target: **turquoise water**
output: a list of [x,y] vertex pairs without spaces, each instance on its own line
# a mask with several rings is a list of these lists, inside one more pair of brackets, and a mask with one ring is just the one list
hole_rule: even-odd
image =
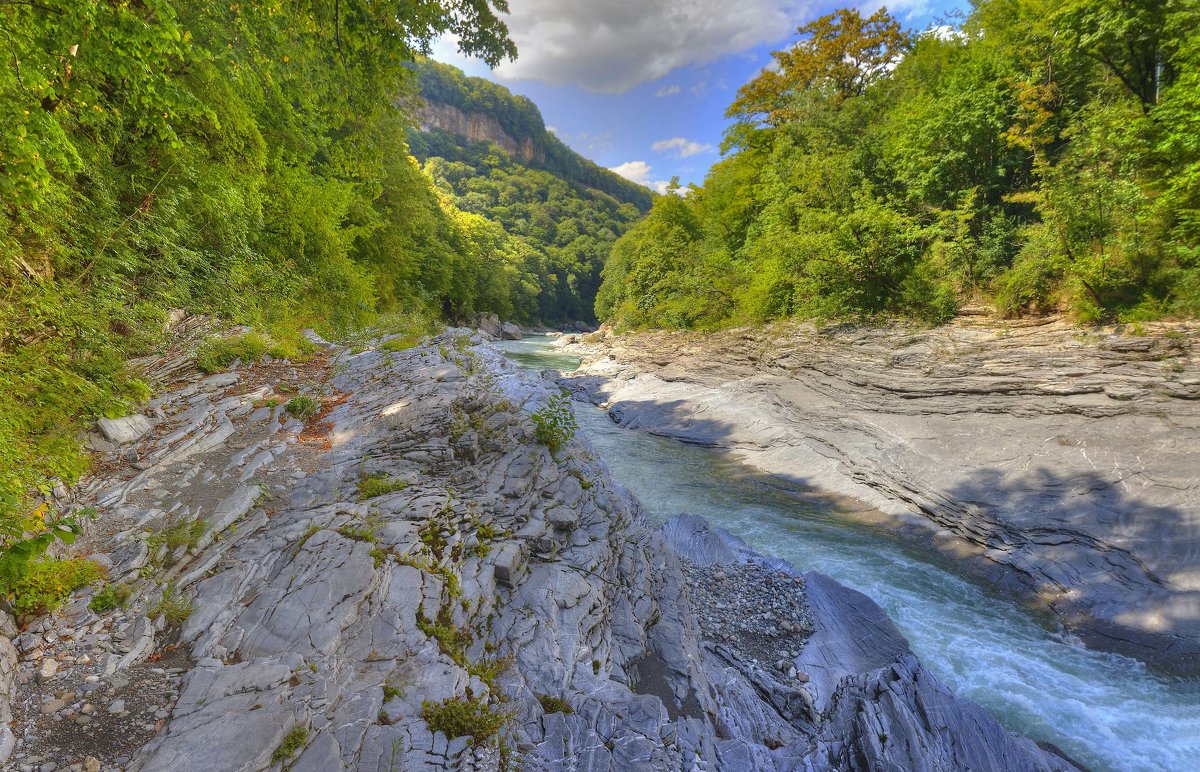
[[[738,535],[761,552],[779,557],[804,570],[818,570],[868,595],[886,609],[924,664],[961,696],[986,707],[1009,728],[1037,740],[1053,743],[1079,762],[1097,770],[1200,770],[1200,684],[1158,675],[1130,658],[1088,650],[1061,633],[1042,626],[1019,606],[960,574],[938,556],[918,551],[881,530],[851,520],[826,507],[804,502],[720,452],[618,428],[600,409],[578,405],[579,424],[617,478],[640,498],[646,515],[656,525],[683,511],[696,514]],[[524,367],[572,370],[578,361],[549,349],[549,338],[536,337],[496,345]]]

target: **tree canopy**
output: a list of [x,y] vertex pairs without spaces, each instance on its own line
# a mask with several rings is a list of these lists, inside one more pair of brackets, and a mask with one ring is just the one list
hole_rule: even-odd
[[841,10],[799,28],[795,44],[775,54],[776,63],[744,87],[730,108],[724,159],[710,170],[703,186],[657,200],[651,213],[615,244],[597,300],[598,315],[621,324],[710,327],[788,317],[831,318],[902,315],[934,322],[948,318],[964,303],[986,302],[1007,316],[1062,309],[1084,323],[1200,314],[1200,74],[1200,6],[1189,0],[980,0],[959,26],[908,32],[884,9],[864,18],[856,9]]

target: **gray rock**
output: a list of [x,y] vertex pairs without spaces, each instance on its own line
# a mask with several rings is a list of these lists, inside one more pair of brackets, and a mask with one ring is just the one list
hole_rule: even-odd
[[765,472],[882,510],[951,556],[978,554],[963,566],[1056,612],[1089,645],[1130,654],[1181,673],[1200,673],[1200,497],[1196,435],[1200,427],[1200,363],[1189,352],[1200,346],[1200,332],[1189,327],[1172,336],[1128,338],[1055,324],[993,326],[968,320],[937,329],[780,326],[761,331],[734,330],[705,336],[659,333],[597,338],[565,349],[586,358],[567,381],[601,403],[621,425],[691,442],[735,449],[739,458]]
[[140,414],[135,414],[116,419],[100,418],[97,424],[98,428],[108,441],[117,445],[128,445],[136,442],[153,430],[155,423],[145,416]]

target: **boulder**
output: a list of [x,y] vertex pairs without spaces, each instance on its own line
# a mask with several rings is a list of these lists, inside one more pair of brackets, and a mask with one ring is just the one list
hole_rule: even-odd
[[103,418],[98,421],[98,428],[108,441],[117,445],[126,445],[135,443],[151,431],[155,425],[153,421],[141,414],[135,414],[116,419]]

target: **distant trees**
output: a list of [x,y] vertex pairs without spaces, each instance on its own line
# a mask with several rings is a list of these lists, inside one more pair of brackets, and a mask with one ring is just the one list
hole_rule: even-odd
[[555,322],[594,319],[594,298],[600,283],[600,273],[614,241],[642,216],[633,204],[619,202],[603,192],[572,183],[547,171],[528,168],[487,142],[474,142],[439,131],[413,133],[411,140],[415,154],[425,160],[425,172],[459,209],[490,220],[498,231],[517,243],[505,247],[513,290],[510,314],[519,320]]
[[[725,140],[726,157],[683,200],[660,199],[646,219],[615,245],[596,304],[601,317],[629,325],[712,326],[793,316],[825,318],[885,314],[941,321],[966,300],[986,298],[1006,314],[1065,308],[1082,322],[1200,314],[1200,42],[1200,5],[1180,0],[1067,0],[981,0],[959,28],[909,33],[882,9],[868,17],[845,9],[801,27],[797,44],[775,55],[776,64],[743,88],[728,112],[735,121]],[[659,246],[666,241],[679,247],[667,256]]]

